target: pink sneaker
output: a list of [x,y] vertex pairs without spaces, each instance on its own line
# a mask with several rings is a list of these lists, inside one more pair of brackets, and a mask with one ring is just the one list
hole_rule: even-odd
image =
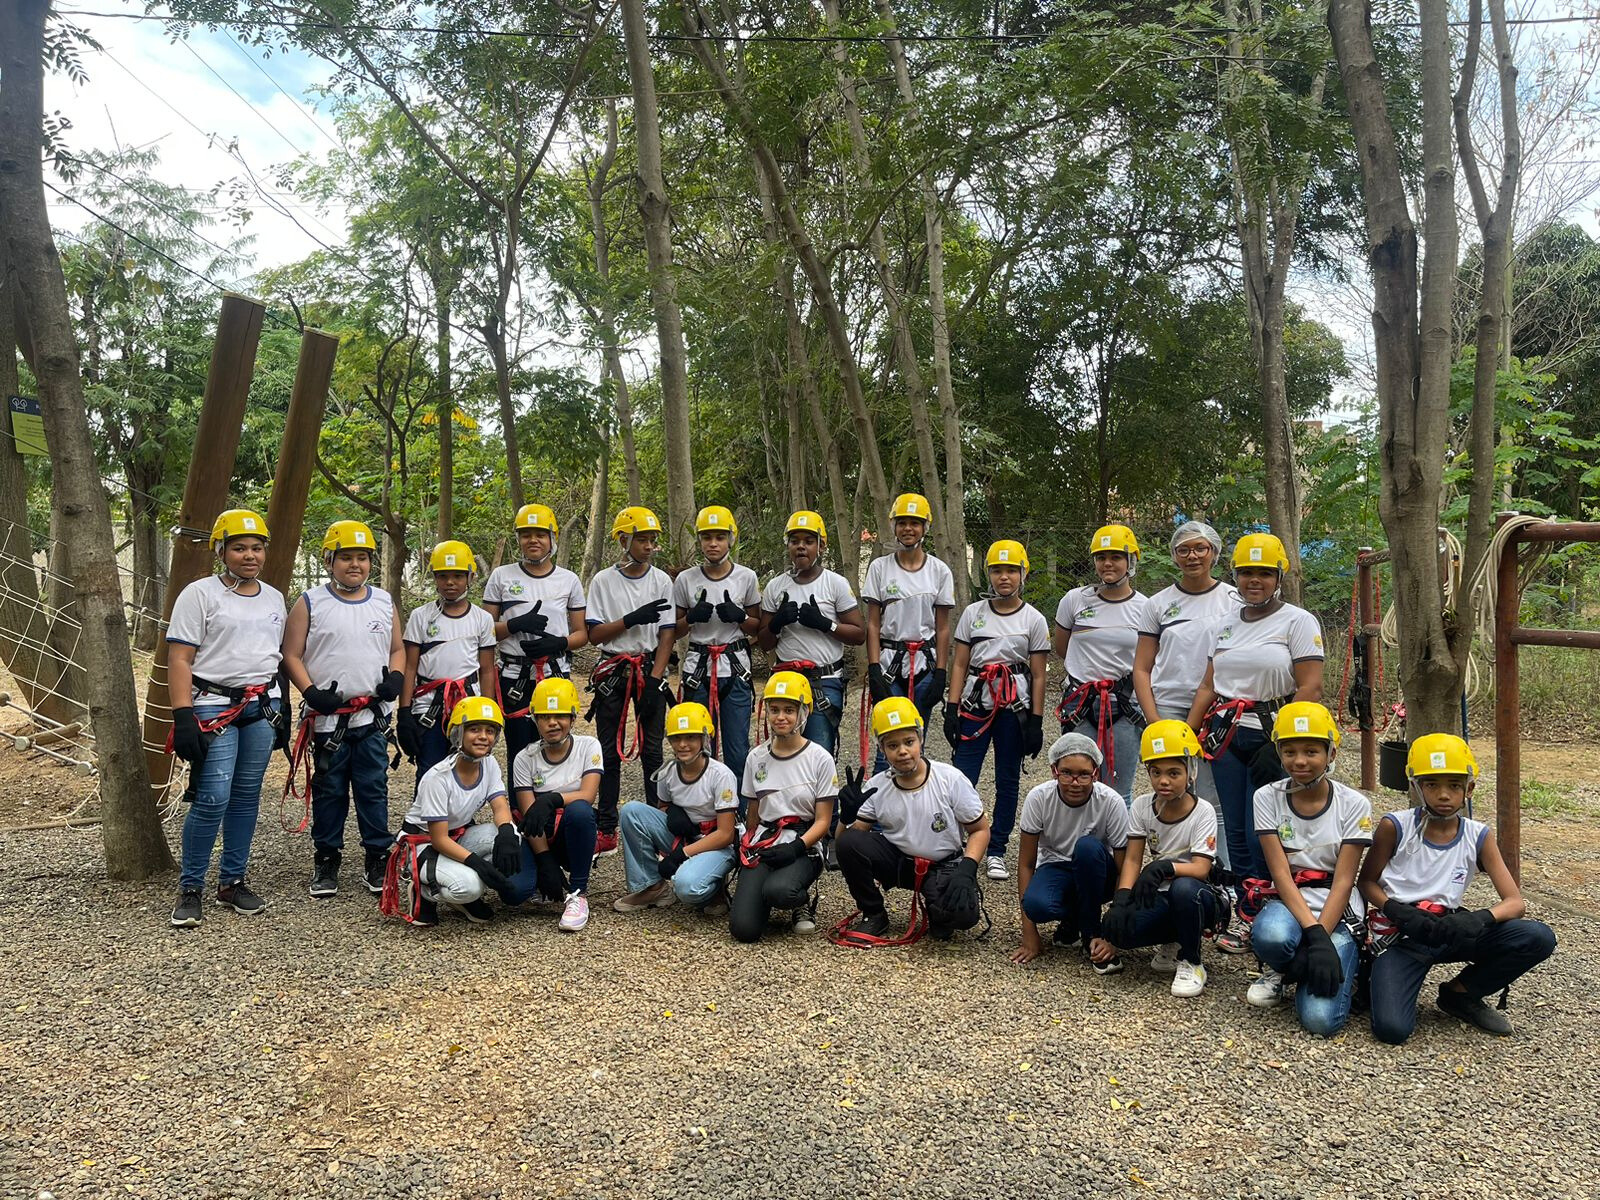
[[585,928],[589,915],[589,906],[586,896],[581,893],[571,893],[567,898],[562,916],[559,922],[559,930],[567,932],[577,932]]

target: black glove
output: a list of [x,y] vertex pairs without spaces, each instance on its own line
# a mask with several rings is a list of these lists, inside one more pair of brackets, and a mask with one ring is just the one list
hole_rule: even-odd
[[669,832],[686,843],[698,840],[700,836],[699,827],[687,810],[676,804],[669,803],[665,810]]
[[833,633],[835,622],[822,613],[815,597],[808,597],[806,602],[798,608],[796,620],[803,626],[824,633]]
[[652,722],[663,717],[673,698],[666,680],[647,675],[643,688],[638,697],[638,706],[641,716]]
[[292,723],[286,710],[279,710],[278,719],[272,722],[274,731],[273,750],[281,751],[288,757],[292,730]]
[[1268,741],[1251,758],[1249,769],[1251,783],[1254,788],[1259,788],[1286,777],[1275,743]]
[[809,850],[801,838],[795,838],[761,850],[759,854],[762,863],[770,868],[777,869],[789,866],[808,854]]
[[1142,909],[1152,907],[1158,902],[1160,885],[1175,878],[1175,866],[1171,860],[1159,859],[1147,864],[1137,878],[1132,891],[1135,904]]
[[536,888],[543,898],[550,901],[562,901],[566,894],[566,878],[553,851],[547,850],[533,854],[537,879]]
[[1102,919],[1102,933],[1105,939],[1120,949],[1128,949],[1133,939],[1136,916],[1134,893],[1132,889],[1122,888],[1115,893],[1110,907]]
[[925,705],[918,702],[917,707],[923,717],[925,725],[929,722],[933,706],[941,701],[947,689],[947,672],[943,669],[934,669],[929,677],[929,683],[925,685],[919,684],[917,691],[923,691],[925,686],[928,699]]
[[661,618],[670,606],[668,600],[662,599],[644,604],[626,614],[623,618],[623,623],[626,628],[630,628],[648,624],[659,624]]
[[323,715],[332,715],[343,703],[338,691],[338,681],[334,680],[326,687],[310,687],[303,692],[303,701],[317,713]]
[[838,789],[836,800],[837,809],[841,825],[849,825],[857,820],[860,809],[868,798],[876,794],[877,788],[874,786],[863,791],[862,786],[864,771],[847,768],[845,784]]
[[943,726],[945,738],[953,749],[959,748],[962,740],[962,715],[960,705],[946,700],[944,704],[943,721]]
[[507,619],[506,623],[508,632],[515,634],[537,635],[545,633],[549,618],[541,613],[542,599],[535,602],[529,611]]
[[732,600],[729,590],[725,590],[723,598],[715,607],[716,615],[725,622],[736,625],[741,625],[747,619],[748,614],[743,606]]
[[696,602],[686,610],[686,621],[692,625],[702,624],[710,621],[717,611],[715,607],[703,590]]
[[1328,931],[1317,921],[1303,929],[1302,939],[1293,965],[1297,972],[1297,981],[1315,996],[1329,997],[1336,995],[1344,982],[1345,974],[1338,952]]
[[396,728],[396,735],[401,751],[407,759],[415,762],[420,755],[421,743],[421,732],[418,719],[413,709],[407,707],[399,710]]
[[876,661],[868,665],[867,681],[869,694],[874,705],[888,699],[893,694],[889,680],[881,664]]
[[391,670],[386,672],[382,680],[371,694],[376,699],[381,702],[388,702],[395,701],[400,694],[403,684],[403,674],[399,671]]
[[510,880],[491,863],[478,854],[473,853],[468,856],[466,863],[480,878],[486,886],[498,892],[503,898],[507,898],[514,890]]
[[1497,922],[1489,909],[1456,911],[1439,919],[1440,941],[1448,960],[1470,960],[1475,952],[1478,941]]
[[[981,894],[977,880],[977,862],[964,856],[945,872],[941,887],[935,889],[941,916],[953,920],[956,927],[969,928],[979,920],[982,910]],[[936,896],[928,896],[930,909]],[[930,874],[930,880],[936,877]]]
[[531,658],[552,658],[567,654],[569,648],[569,639],[565,635],[542,633],[523,639],[522,645],[525,653]]
[[195,768],[203,764],[208,752],[208,745],[201,731],[193,707],[172,708],[173,734],[173,753]]
[[1382,912],[1393,923],[1400,934],[1431,946],[1439,945],[1443,936],[1443,922],[1441,917],[1424,911],[1415,905],[1390,897],[1383,905]]
[[1024,720],[1023,733],[1023,752],[1026,757],[1036,757],[1043,751],[1043,718],[1041,714],[1029,713]]
[[666,852],[658,864],[659,876],[664,880],[671,879],[687,860],[688,856],[684,847],[680,845]]
[[500,825],[493,845],[492,858],[494,867],[507,876],[515,876],[521,869],[521,838],[515,824],[509,821]]
[[553,821],[556,810],[561,806],[561,794],[553,791],[535,791],[532,803],[520,821],[520,829],[524,836],[531,839],[546,836]]
[[785,597],[769,618],[769,629],[774,635],[787,626],[799,620],[800,609],[797,603]]

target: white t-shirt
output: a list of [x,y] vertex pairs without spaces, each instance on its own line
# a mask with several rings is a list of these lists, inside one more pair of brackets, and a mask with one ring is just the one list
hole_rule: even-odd
[[[1319,623],[1307,610],[1286,603],[1279,609],[1261,620],[1247,621],[1239,611],[1217,623],[1212,640],[1211,654],[1214,690],[1219,699],[1273,700],[1292,695],[1296,689],[1294,666],[1301,661],[1322,661],[1325,656]],[[1240,718],[1240,725],[1261,728],[1259,715],[1249,711]]]
[[[389,671],[395,609],[391,596],[384,589],[368,584],[364,598],[346,601],[328,584],[306,591],[298,602],[308,606],[308,624],[303,661],[314,685],[319,688],[338,683],[338,694],[343,701],[372,693]],[[373,705],[349,716],[348,728],[359,728],[375,721]],[[330,732],[340,720],[336,716],[318,715],[315,722],[316,732]],[[381,711],[393,714],[394,702],[382,702]]]
[[1488,826],[1461,815],[1456,837],[1449,843],[1439,844],[1428,842],[1423,835],[1425,824],[1419,808],[1387,814],[1381,819],[1393,825],[1396,833],[1396,847],[1393,855],[1381,874],[1379,882],[1388,895],[1407,904],[1430,900],[1452,910],[1461,907],[1463,898],[1478,870],[1483,846],[1488,836]]
[[1191,594],[1175,583],[1150,596],[1138,633],[1158,640],[1158,647],[1151,673],[1151,685],[1158,708],[1164,713],[1181,711],[1185,720],[1205,673],[1217,624],[1239,610],[1240,600],[1235,587],[1217,580],[1207,591]]
[[416,797],[405,818],[406,824],[425,829],[429,822],[443,821],[452,829],[471,824],[476,814],[494,798],[506,794],[500,766],[492,756],[482,759],[478,783],[470,788],[463,786],[455,771],[458,756],[453,753],[427,771],[419,782]]
[[553,791],[564,794],[580,790],[585,775],[603,773],[603,758],[599,741],[590,735],[572,734],[572,747],[560,763],[551,763],[546,756],[543,740],[535,740],[519,752],[512,763],[512,790]]
[[651,566],[639,577],[628,576],[618,565],[599,570],[589,584],[587,622],[590,627],[602,623],[622,620],[628,613],[650,603],[663,600],[667,603],[656,621],[625,628],[614,638],[598,647],[603,658],[618,654],[652,655],[656,652],[660,630],[673,628],[677,619],[672,607],[672,581],[661,569]]
[[991,600],[984,598],[966,607],[959,618],[953,636],[954,642],[970,646],[969,675],[964,688],[963,699],[987,704],[987,692],[981,697],[976,696],[979,685],[977,674],[981,668],[993,663],[1027,666],[1032,653],[1048,651],[1050,642],[1048,623],[1042,613],[1025,601],[1015,612],[999,613],[993,608]]
[[[726,597],[744,608],[760,603],[760,589],[756,574],[749,568],[735,562],[727,576],[719,580],[708,579],[703,564],[690,567],[679,574],[672,584],[672,602],[678,610],[686,612],[703,596],[715,606]],[[692,644],[725,645],[746,638],[740,629],[714,613],[708,622],[688,626],[687,637],[690,648],[680,647],[683,675],[693,675],[698,668],[702,652],[692,648]],[[751,666],[748,649],[721,655],[718,660],[717,671],[719,678],[732,674],[734,657],[747,669]]]
[[[901,566],[895,554],[877,557],[869,564],[862,592],[863,598],[881,607],[880,637],[900,642],[919,641],[927,643],[918,654],[917,671],[919,678],[934,668],[935,608],[954,608],[954,576],[946,563],[931,555],[926,555],[922,567],[912,572]],[[887,671],[895,661],[898,652],[885,647],[880,654],[879,664]],[[906,678],[910,666],[909,655],[902,655],[899,678]]]
[[[822,800],[833,801],[839,791],[834,758],[817,743],[808,741],[801,751],[785,758],[774,754],[771,741],[751,749],[745,764],[742,785],[743,794],[759,805],[757,810],[762,827],[769,828],[782,817],[793,816],[809,821],[815,819],[817,803]],[[804,830],[787,829],[778,840],[787,841]]]
[[[479,651],[494,648],[493,618],[481,607],[471,603],[464,614],[453,617],[444,613],[439,601],[432,601],[415,610],[408,616],[403,635],[404,643],[421,647],[417,670],[418,682],[436,679],[468,679],[479,671]],[[430,710],[436,697],[434,691],[414,698],[411,710],[421,716]],[[467,689],[469,694],[482,694],[483,681]]]
[[1071,861],[1077,840],[1085,836],[1097,836],[1115,850],[1125,848],[1129,833],[1128,805],[1116,790],[1096,780],[1088,799],[1077,807],[1070,806],[1061,797],[1057,782],[1053,779],[1032,788],[1025,798],[1020,819],[1021,832],[1039,835],[1037,865]]
[[1102,597],[1093,585],[1071,590],[1063,596],[1057,607],[1056,624],[1070,634],[1063,663],[1071,681],[1081,683],[1097,680],[1118,680],[1131,673],[1139,629],[1146,618],[1149,599],[1136,591],[1124,600],[1110,601]]
[[[768,614],[776,612],[785,597],[801,606],[814,596],[823,616],[836,620],[840,614],[850,612],[858,607],[858,603],[844,577],[824,568],[815,579],[804,583],[798,581],[788,572],[776,575],[761,592],[761,609]],[[776,655],[778,662],[809,661],[825,666],[842,661],[845,649],[838,639],[825,632],[809,628],[795,621],[782,628],[777,636]]]
[[879,772],[868,783],[877,790],[864,801],[857,819],[880,825],[886,839],[907,855],[942,861],[962,852],[966,840],[962,825],[975,821],[984,814],[984,805],[973,785],[954,766],[929,760],[929,774],[920,789],[906,789],[897,784],[892,771]]
[[718,760],[710,759],[705,771],[692,783],[683,781],[677,762],[670,759],[656,777],[657,793],[660,798],[682,808],[692,820],[701,825],[715,821],[721,811],[738,811],[737,781],[730,768]]
[[[166,641],[194,646],[193,675],[230,687],[246,687],[268,682],[278,673],[286,613],[284,597],[277,589],[261,581],[258,594],[244,597],[224,586],[219,576],[209,576],[185,585],[175,602]],[[229,704],[227,697],[193,689],[190,704]],[[184,698],[172,697],[173,705],[184,707]]]
[[[518,561],[497,567],[486,580],[483,596],[484,604],[496,604],[500,620],[522,615],[538,602],[541,606],[538,612],[548,618],[546,632],[566,637],[570,630],[570,613],[583,613],[587,605],[580,577],[568,569],[556,566],[543,576],[530,574]],[[525,658],[519,634],[510,634],[499,642],[497,656],[503,671],[508,660]],[[570,672],[570,656],[561,655],[557,663],[559,674]]]
[[[1164,821],[1156,814],[1153,793],[1146,793],[1135,798],[1132,804],[1129,827],[1129,837],[1144,837],[1147,860],[1169,859],[1188,863],[1196,856],[1215,859],[1218,824],[1216,810],[1209,803],[1197,799],[1190,813],[1177,821]],[[1160,890],[1167,891],[1168,883],[1163,882]]]
[[[1363,794],[1339,782],[1329,780],[1330,794],[1327,803],[1310,818],[1294,812],[1287,794],[1287,781],[1278,781],[1256,790],[1252,801],[1257,835],[1271,834],[1280,840],[1291,867],[1333,872],[1344,844],[1370,845],[1373,827],[1371,802]],[[1300,888],[1301,894],[1314,915],[1320,915],[1328,896],[1327,888]],[[1352,888],[1349,904],[1357,916],[1364,914],[1365,906],[1358,888]]]

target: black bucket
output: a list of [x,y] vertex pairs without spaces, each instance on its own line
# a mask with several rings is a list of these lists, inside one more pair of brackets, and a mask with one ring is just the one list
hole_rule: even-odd
[[1379,782],[1382,787],[1400,792],[1407,792],[1409,785],[1406,768],[1408,749],[1407,743],[1393,740],[1384,740],[1379,743]]

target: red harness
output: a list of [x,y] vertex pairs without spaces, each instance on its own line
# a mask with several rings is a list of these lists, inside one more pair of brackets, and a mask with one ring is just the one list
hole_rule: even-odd
[[591,684],[596,685],[611,676],[623,671],[625,681],[623,699],[616,732],[616,752],[621,762],[630,762],[639,758],[643,746],[644,728],[635,716],[633,743],[628,744],[626,737],[629,714],[645,687],[645,655],[619,653],[602,660],[591,673]]
[[[1272,878],[1245,878],[1240,883],[1241,891],[1238,912],[1242,921],[1250,925],[1268,901],[1279,898],[1279,892]],[[1296,888],[1322,888],[1331,887],[1334,877],[1332,872],[1318,869],[1298,868],[1293,871],[1292,878]]]
[[436,691],[441,692],[442,706],[442,713],[447,724],[456,704],[468,695],[468,684],[466,679],[430,679],[414,687],[413,699],[428,695]]
[[[969,732],[964,730],[961,735],[961,741],[971,740],[980,736],[990,728],[1001,709],[1014,707],[1020,700],[1015,671],[1012,665],[1004,662],[993,662],[980,667],[976,676],[981,691],[987,689],[989,703],[987,712],[976,729]],[[963,719],[979,720],[977,716],[967,713],[963,707],[961,714]]]
[[1068,712],[1074,720],[1087,704],[1094,703],[1097,711],[1096,740],[1104,758],[1103,779],[1114,779],[1116,772],[1112,709],[1111,701],[1117,681],[1106,679],[1086,681],[1065,692],[1057,710],[1057,718],[1065,727],[1069,722]]
[[[249,704],[268,691],[271,686],[270,682],[247,686],[238,702],[213,717],[197,721],[201,733],[218,732],[232,724]],[[173,754],[175,729],[169,728],[165,744],[165,753]]]
[[[380,896],[379,911],[384,916],[400,916],[409,923],[415,923],[420,918],[423,901],[420,859],[422,851],[432,845],[431,835],[401,832],[395,839],[386,863],[383,889]],[[400,882],[403,868],[409,871],[410,881],[409,904],[402,905]],[[465,831],[466,825],[450,831],[451,840],[458,840]]]
[[[529,659],[535,688],[546,676],[546,665],[550,660],[550,656]],[[529,703],[516,711],[503,713],[507,719],[527,717],[530,713],[532,692],[530,688],[529,693]],[[497,672],[497,689],[499,684],[499,677]]]
[[1204,715],[1201,725],[1202,732],[1207,730],[1214,717],[1222,714],[1226,721],[1224,738],[1213,751],[1207,752],[1202,745],[1202,754],[1209,761],[1213,761],[1226,753],[1231,744],[1241,717],[1256,706],[1256,701],[1245,699],[1219,699],[1213,702]]
[[897,937],[882,937],[848,929],[849,925],[861,915],[858,908],[831,929],[828,934],[829,940],[836,945],[860,949],[890,948],[914,944],[926,935],[929,923],[923,896],[923,885],[933,863],[927,858],[913,857],[915,875],[912,893],[910,921],[904,934]]
[[[760,865],[759,852],[778,844],[782,832],[787,829],[792,829],[807,823],[807,819],[799,816],[783,816],[770,826],[763,824],[748,828],[739,843],[738,852],[739,861],[743,867],[752,868]],[[771,833],[764,837],[757,837],[761,830],[770,828]]]
[[[720,758],[720,742],[722,726],[720,715],[718,676],[718,668],[721,657],[733,648],[733,644],[708,644],[700,648],[702,653],[706,656],[706,684],[708,691],[707,709],[711,718],[713,732],[711,747],[713,755]],[[682,686],[680,681],[679,700],[683,698]]]
[[[370,694],[353,698],[330,714],[321,714],[308,710],[300,721],[291,749],[289,769],[280,798],[280,826],[288,833],[303,833],[310,825],[313,769],[313,758],[311,751],[315,722],[318,716],[325,715],[340,717],[357,713],[377,703]],[[300,801],[303,808],[298,823],[292,824],[288,806],[290,798]]]

